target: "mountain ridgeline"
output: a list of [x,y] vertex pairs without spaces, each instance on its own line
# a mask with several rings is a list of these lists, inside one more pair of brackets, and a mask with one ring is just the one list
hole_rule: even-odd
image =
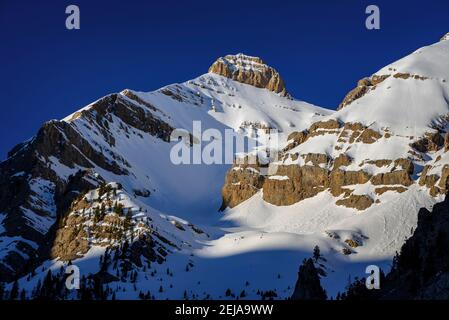
[[[422,48],[363,79],[344,98],[336,112],[292,98],[279,72],[259,58],[241,54],[224,56],[213,63],[207,73],[186,82],[173,84],[151,92],[139,92],[128,89],[105,96],[63,119],[46,122],[33,138],[14,147],[0,166],[0,280],[9,292],[23,289],[25,298],[46,296],[50,287],[59,287],[60,298],[139,299],[204,299],[291,297],[296,266],[319,244],[329,273],[323,277],[326,292],[314,291],[320,298],[341,291],[349,273],[358,272],[351,268],[364,259],[391,260],[416,226],[420,208],[436,208],[449,189],[449,42],[446,35],[441,41]],[[277,160],[268,163],[261,160],[218,164],[175,165],[170,158],[171,150],[180,141],[172,141],[171,134],[176,129],[187,130],[190,135],[186,148],[202,140],[193,133],[192,121],[200,121],[203,130],[214,129],[225,136],[224,131],[231,128],[237,135],[259,141],[271,140],[275,128],[280,143]],[[74,294],[60,289],[61,278],[47,271],[77,265],[84,275],[83,293]],[[270,254],[277,255],[289,263],[277,264]],[[235,154],[235,158],[246,157],[260,150],[250,150],[248,154]],[[259,272],[240,272],[251,268],[254,262]],[[222,281],[216,284],[216,274],[223,274]],[[435,238],[435,242],[444,241],[444,234]],[[305,276],[301,281],[316,283]],[[424,274],[434,275],[434,270],[426,270]],[[419,286],[431,278],[422,278]],[[313,268],[308,262],[302,268]]]

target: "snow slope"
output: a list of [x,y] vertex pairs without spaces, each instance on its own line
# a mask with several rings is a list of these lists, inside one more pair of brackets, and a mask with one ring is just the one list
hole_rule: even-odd
[[[440,117],[448,114],[449,89],[449,41],[445,40],[419,49],[407,56],[377,71],[375,75],[387,75],[391,76],[378,85],[376,89],[370,92],[347,107],[340,110],[333,117],[340,119],[345,122],[360,122],[370,126],[381,127],[387,127],[399,135],[418,136],[429,130],[429,126],[440,123]],[[406,79],[398,78],[393,75],[411,75]],[[423,79],[415,79],[416,75]]]

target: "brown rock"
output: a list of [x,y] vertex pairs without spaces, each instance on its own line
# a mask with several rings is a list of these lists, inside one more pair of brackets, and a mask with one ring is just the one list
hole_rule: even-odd
[[429,165],[425,165],[421,173],[420,178],[418,182],[420,186],[424,186],[426,183],[426,178],[428,170],[432,167]]
[[449,191],[449,165],[445,165],[442,170],[441,174],[441,178],[439,183],[438,186],[446,192]]
[[397,166],[401,166],[403,170],[406,170],[410,175],[413,174],[414,171],[414,167],[413,162],[409,159],[401,158],[394,160],[394,166],[397,167]]
[[430,174],[432,175],[425,175],[423,181],[421,180],[422,176],[421,175],[420,181],[420,185],[421,183],[424,185],[429,188],[433,187],[440,178],[439,175],[435,174]]
[[329,176],[330,183],[329,183],[331,195],[337,196],[343,193],[348,190],[343,189],[342,186],[352,185],[357,184],[363,184],[369,181],[370,177],[367,173],[362,170],[356,171],[346,171],[338,169],[334,169]]
[[87,234],[82,225],[82,223],[86,221],[86,219],[80,215],[73,214],[67,217],[62,228],[58,229],[54,242],[51,249],[51,257],[55,259],[58,258],[64,261],[73,260],[82,257],[90,248],[87,238]]
[[358,122],[353,123],[347,122],[344,126],[344,130],[359,131],[361,131],[365,129],[365,126],[362,124]]
[[371,206],[373,203],[373,199],[366,195],[351,195],[347,198],[341,199],[336,202],[337,205],[344,206],[350,208],[354,208],[358,210],[364,210]]
[[411,75],[408,73],[397,73],[392,76],[395,78],[406,79],[410,78]]
[[289,165],[287,166],[279,166],[276,175],[286,176],[290,179],[281,180],[275,179],[265,179],[263,186],[263,198],[265,201],[278,206],[290,205],[297,202],[314,196],[328,187],[328,170],[315,166],[305,166]]
[[288,141],[292,141],[282,150],[285,152],[290,150],[301,144],[307,140],[308,136],[307,131],[304,131],[300,132],[292,132],[288,137]]
[[429,191],[429,194],[433,197],[435,197],[441,194],[443,194],[443,191],[439,188],[435,186],[432,186]]
[[352,160],[350,157],[343,153],[338,156],[338,157],[334,159],[333,166],[333,170],[337,169],[342,166],[347,166],[351,164]]
[[316,153],[310,153],[301,156],[305,159],[305,163],[311,162],[312,164],[316,166],[320,164],[325,164],[329,162],[329,158],[326,154]]
[[381,195],[386,192],[390,191],[394,191],[399,193],[403,193],[403,192],[407,191],[407,188],[403,187],[388,187],[387,186],[383,187],[375,188],[375,193],[379,195]]
[[356,248],[361,245],[358,241],[351,239],[346,239],[344,242],[350,246],[350,247],[355,248]]
[[354,101],[364,96],[368,92],[373,89],[379,84],[389,77],[389,75],[373,75],[372,77],[359,80],[356,88],[352,89],[345,97],[336,110],[340,110],[350,104]]
[[441,136],[439,132],[435,132],[431,133],[427,133],[421,138],[414,142],[410,144],[411,147],[420,152],[421,152],[425,153],[433,151],[437,151],[444,145],[445,141],[445,139]]
[[337,120],[331,119],[330,120],[324,121],[320,121],[313,123],[310,127],[309,131],[312,132],[316,131],[319,129],[331,130],[332,129],[338,129],[342,126],[341,125]]
[[232,208],[256,194],[263,184],[264,178],[255,167],[247,166],[235,166],[226,174],[225,183],[222,189],[222,205],[220,210],[224,210],[227,207]]
[[407,170],[400,170],[396,171],[385,173],[378,174],[372,177],[371,182],[374,185],[396,185],[398,184],[406,186],[410,186],[413,182],[411,179]]
[[446,153],[449,149],[449,133],[448,131],[445,135],[444,140],[444,150]]
[[275,69],[266,65],[260,58],[247,56],[242,54],[235,55],[229,55],[222,57],[215,61],[209,69],[209,73],[215,73],[242,83],[248,84],[260,88],[265,88],[276,93],[278,93],[283,96],[288,96],[284,81],[283,80]]
[[284,206],[291,205],[301,200],[302,200],[301,191],[294,182],[294,181],[290,179],[282,180],[266,179],[263,188],[263,199],[267,202],[279,206]]
[[371,164],[376,165],[376,166],[380,168],[380,167],[389,166],[392,162],[392,160],[384,159],[380,159],[376,160],[366,160],[362,162],[361,167],[364,163]]
[[357,139],[357,142],[362,142],[367,144],[371,144],[375,142],[383,136],[380,133],[369,128],[366,128]]

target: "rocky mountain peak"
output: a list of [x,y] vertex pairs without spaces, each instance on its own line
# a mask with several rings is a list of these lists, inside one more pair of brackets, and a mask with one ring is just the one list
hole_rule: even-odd
[[445,34],[440,40],[441,41],[449,40],[449,32]]
[[209,73],[214,73],[242,83],[248,84],[260,88],[264,88],[279,94],[282,96],[288,96],[284,81],[283,80],[275,69],[265,64],[261,58],[245,55],[240,53],[235,55],[227,55],[216,60],[209,69]]

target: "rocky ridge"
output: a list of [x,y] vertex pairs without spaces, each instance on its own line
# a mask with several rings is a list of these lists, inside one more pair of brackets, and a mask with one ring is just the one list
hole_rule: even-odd
[[282,96],[289,96],[283,80],[275,69],[265,64],[260,58],[248,56],[240,53],[236,55],[229,55],[220,58],[213,63],[209,69],[209,73],[214,73],[242,83],[248,84],[260,88],[265,88],[281,95]]

